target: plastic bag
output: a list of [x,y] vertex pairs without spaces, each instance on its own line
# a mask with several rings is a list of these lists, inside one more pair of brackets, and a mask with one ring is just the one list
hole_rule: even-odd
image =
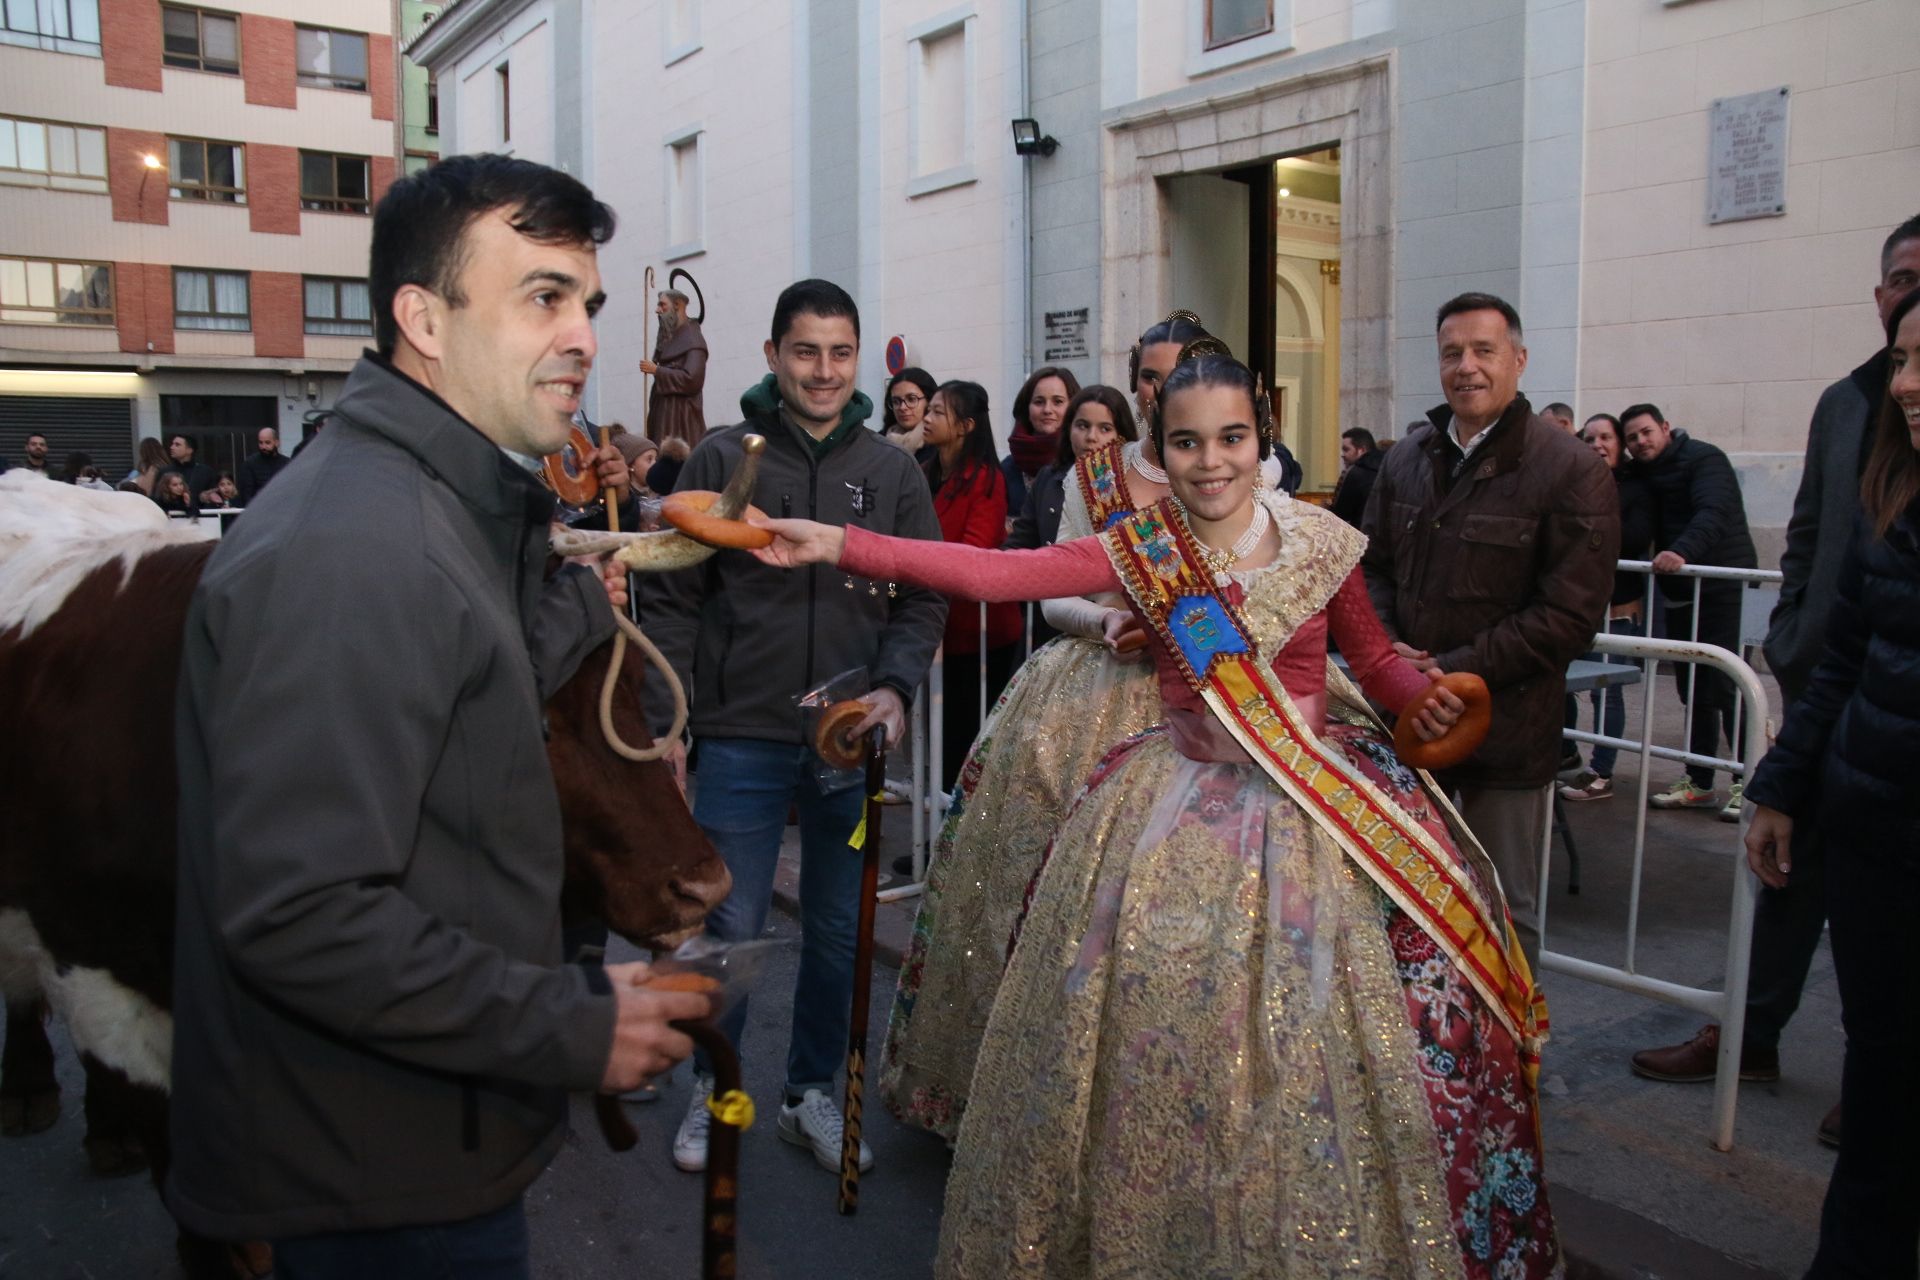
[[674,974],[696,974],[716,984],[707,992],[713,1004],[710,1020],[717,1021],[735,1004],[747,995],[769,957],[777,951],[790,948],[790,941],[782,939],[758,939],[741,942],[730,942],[700,933],[669,954],[655,957],[650,966],[649,983]]
[[[795,698],[803,740],[812,750],[821,716],[827,709],[838,702],[865,697],[871,692],[869,673],[864,667],[841,673]],[[814,777],[819,791],[825,795],[864,785],[864,771],[859,768],[838,768],[819,758],[816,751],[814,762]]]

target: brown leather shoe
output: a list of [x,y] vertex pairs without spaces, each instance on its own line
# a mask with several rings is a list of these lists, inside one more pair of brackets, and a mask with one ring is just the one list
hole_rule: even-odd
[[1824,1117],[1817,1128],[1817,1139],[1822,1145],[1838,1150],[1841,1144],[1842,1106],[1837,1102]]
[[[1681,1083],[1702,1083],[1714,1080],[1719,1046],[1719,1026],[1709,1023],[1691,1040],[1679,1045],[1641,1051],[1633,1055],[1630,1065],[1635,1074],[1658,1081]],[[1739,1079],[1749,1082],[1772,1082],[1780,1079],[1777,1050],[1744,1049],[1741,1055]]]

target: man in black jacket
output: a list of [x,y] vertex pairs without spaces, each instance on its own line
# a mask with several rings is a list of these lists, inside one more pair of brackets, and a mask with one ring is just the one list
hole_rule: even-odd
[[238,480],[240,504],[243,508],[252,505],[260,492],[291,461],[279,452],[280,440],[276,429],[266,427],[259,430],[256,436],[257,452],[242,463]]
[[[1781,595],[1771,615],[1763,649],[1788,707],[1802,695],[1822,651],[1837,598],[1840,573],[1858,507],[1873,418],[1889,381],[1889,351],[1883,346],[1850,374],[1824,389],[1811,418],[1802,475],[1787,528]],[[1795,832],[1791,877],[1783,887],[1762,886],[1756,906],[1741,1060],[1742,1078],[1768,1081],[1778,1077],[1778,1040],[1798,1007],[1810,966],[1827,924],[1824,843],[1819,823],[1808,823]],[[1920,215],[1897,226],[1883,243],[1874,298],[1883,327],[1899,301],[1920,284]],[[1677,1082],[1704,1082],[1713,1078],[1720,1027],[1711,1024],[1686,1043],[1635,1053],[1632,1069],[1649,1078]],[[1841,1110],[1837,1102],[1822,1120],[1817,1136],[1831,1147],[1840,1145]]]
[[1383,453],[1377,446],[1373,434],[1365,428],[1354,427],[1343,432],[1340,449],[1344,470],[1337,485],[1331,508],[1335,515],[1357,529],[1361,526],[1367,503],[1380,469]]
[[[1621,414],[1622,433],[1636,473],[1648,486],[1655,512],[1654,566],[1666,604],[1666,632],[1670,639],[1694,639],[1693,581],[1676,574],[1688,564],[1734,568],[1758,567],[1737,475],[1724,452],[1673,427],[1653,404],[1632,405]],[[1718,756],[1723,731],[1737,758],[1744,761],[1744,748],[1735,730],[1736,694],[1730,677],[1702,664],[1692,674],[1695,695],[1689,750],[1697,755]],[[1700,583],[1697,640],[1739,652],[1742,584],[1709,578]],[[1739,821],[1742,783],[1734,780],[1729,800],[1722,807],[1713,787],[1714,768],[1689,763],[1685,775],[1664,792],[1650,797],[1649,806],[1660,809],[1719,808],[1723,821]],[[1677,679],[1683,704],[1690,694],[1687,671]]]
[[688,1055],[692,1045],[668,1023],[707,1012],[704,996],[643,988],[646,965],[591,969],[561,963],[562,830],[540,713],[546,698],[613,628],[608,585],[579,567],[542,580],[553,501],[523,463],[563,444],[596,348],[591,319],[601,300],[595,248],[613,233],[612,213],[571,177],[521,159],[459,155],[395,184],[375,212],[370,280],[379,350],[355,366],[326,435],[220,542],[193,596],[183,649],[176,727],[180,806],[168,1205],[184,1225],[216,1240],[270,1240],[280,1275],[346,1280],[424,1274],[528,1275],[523,1192],[561,1147],[569,1090],[625,1091]]
[[[833,1080],[846,1048],[861,861],[846,848],[862,812],[860,779],[824,778],[794,700],[844,672],[865,672],[871,709],[855,731],[884,727],[889,743],[901,740],[907,705],[943,635],[947,604],[934,592],[849,577],[823,565],[795,574],[762,564],[746,551],[723,551],[701,567],[642,579],[642,614],[653,637],[688,687],[700,772],[693,813],[733,872],[732,894],[707,918],[708,933],[733,941],[752,939],[764,930],[788,809],[797,809],[800,827],[802,944],[778,1133],[834,1172],[839,1170],[842,1129]],[[761,511],[939,542],[942,536],[925,479],[906,453],[864,427],[872,403],[855,389],[859,341],[858,308],[842,288],[823,280],[805,280],[781,292],[764,352],[771,373],[741,397],[743,423],[707,432],[678,479],[676,489],[716,489],[738,461],[749,432],[767,439],[752,501]],[[694,1095],[672,1146],[674,1164],[690,1173],[706,1167],[711,1074],[697,1068]],[[722,1023],[737,1045],[746,1020],[742,1001]],[[670,715],[657,695],[649,707],[659,733]]]
[[186,482],[191,501],[197,505],[203,501],[202,495],[216,487],[218,476],[212,467],[196,460],[197,447],[194,437],[175,431],[168,436],[168,450],[175,469],[179,471]]

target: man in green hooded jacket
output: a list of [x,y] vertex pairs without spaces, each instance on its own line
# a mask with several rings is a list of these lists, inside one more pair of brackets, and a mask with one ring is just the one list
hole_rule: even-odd
[[[692,811],[733,872],[733,893],[707,918],[708,933],[733,941],[756,938],[765,926],[787,813],[797,809],[802,843],[801,909],[803,936],[779,1133],[837,1173],[843,1132],[833,1084],[847,1041],[861,861],[847,846],[863,809],[860,785],[822,787],[818,758],[804,736],[795,697],[851,669],[867,672],[871,710],[857,732],[884,726],[890,744],[901,740],[911,693],[923,678],[944,630],[946,603],[933,591],[855,578],[822,565],[795,574],[763,565],[744,551],[722,551],[700,567],[642,580],[642,620],[691,693],[691,731],[698,745],[699,782]],[[675,489],[718,489],[739,464],[748,433],[767,439],[752,500],[761,511],[938,542],[942,538],[926,481],[910,457],[863,426],[873,407],[855,388],[859,337],[858,309],[844,290],[822,279],[792,284],[779,296],[765,352],[770,374],[740,398],[745,422],[708,433],[682,471]],[[712,1078],[698,1059],[694,1095],[673,1144],[674,1163],[690,1173],[705,1168]],[[737,1046],[745,1021],[744,1007],[736,1005],[722,1024]],[[649,707],[657,734],[671,717],[662,692]],[[683,750],[673,760],[684,778]],[[862,1168],[872,1162],[863,1142]]]

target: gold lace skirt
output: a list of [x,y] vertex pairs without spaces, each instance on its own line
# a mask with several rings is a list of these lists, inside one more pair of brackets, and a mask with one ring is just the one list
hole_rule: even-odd
[[[1252,1278],[1542,1276],[1558,1271],[1557,1249],[1540,1184],[1529,1097],[1513,1085],[1512,1046],[1486,1034],[1489,1018],[1468,1018],[1457,1049],[1506,1055],[1506,1086],[1471,1081],[1454,1112],[1431,1102],[1408,992],[1389,932],[1396,913],[1291,800],[1253,766],[1188,761],[1157,731],[1107,756],[1058,833],[1024,920],[981,1046],[946,1199],[936,1274],[946,1280],[1010,1277],[1244,1280]],[[1447,1009],[1472,1008],[1432,962],[1423,972]],[[1448,1174],[1457,1160],[1464,1176],[1458,1208],[1450,1200]],[[1493,1099],[1514,1121],[1493,1122],[1477,1097]],[[1474,1201],[1499,1189],[1512,1204]]]
[[954,803],[940,834],[893,1006],[878,1079],[882,1097],[896,1117],[952,1139],[957,1130],[979,1044],[1003,973],[1011,929],[1048,842],[1091,769],[1108,748],[1153,723],[1161,715],[1158,687],[1151,663],[1114,663],[1101,645],[1062,636],[1037,651],[1018,671],[975,742],[960,775]]

